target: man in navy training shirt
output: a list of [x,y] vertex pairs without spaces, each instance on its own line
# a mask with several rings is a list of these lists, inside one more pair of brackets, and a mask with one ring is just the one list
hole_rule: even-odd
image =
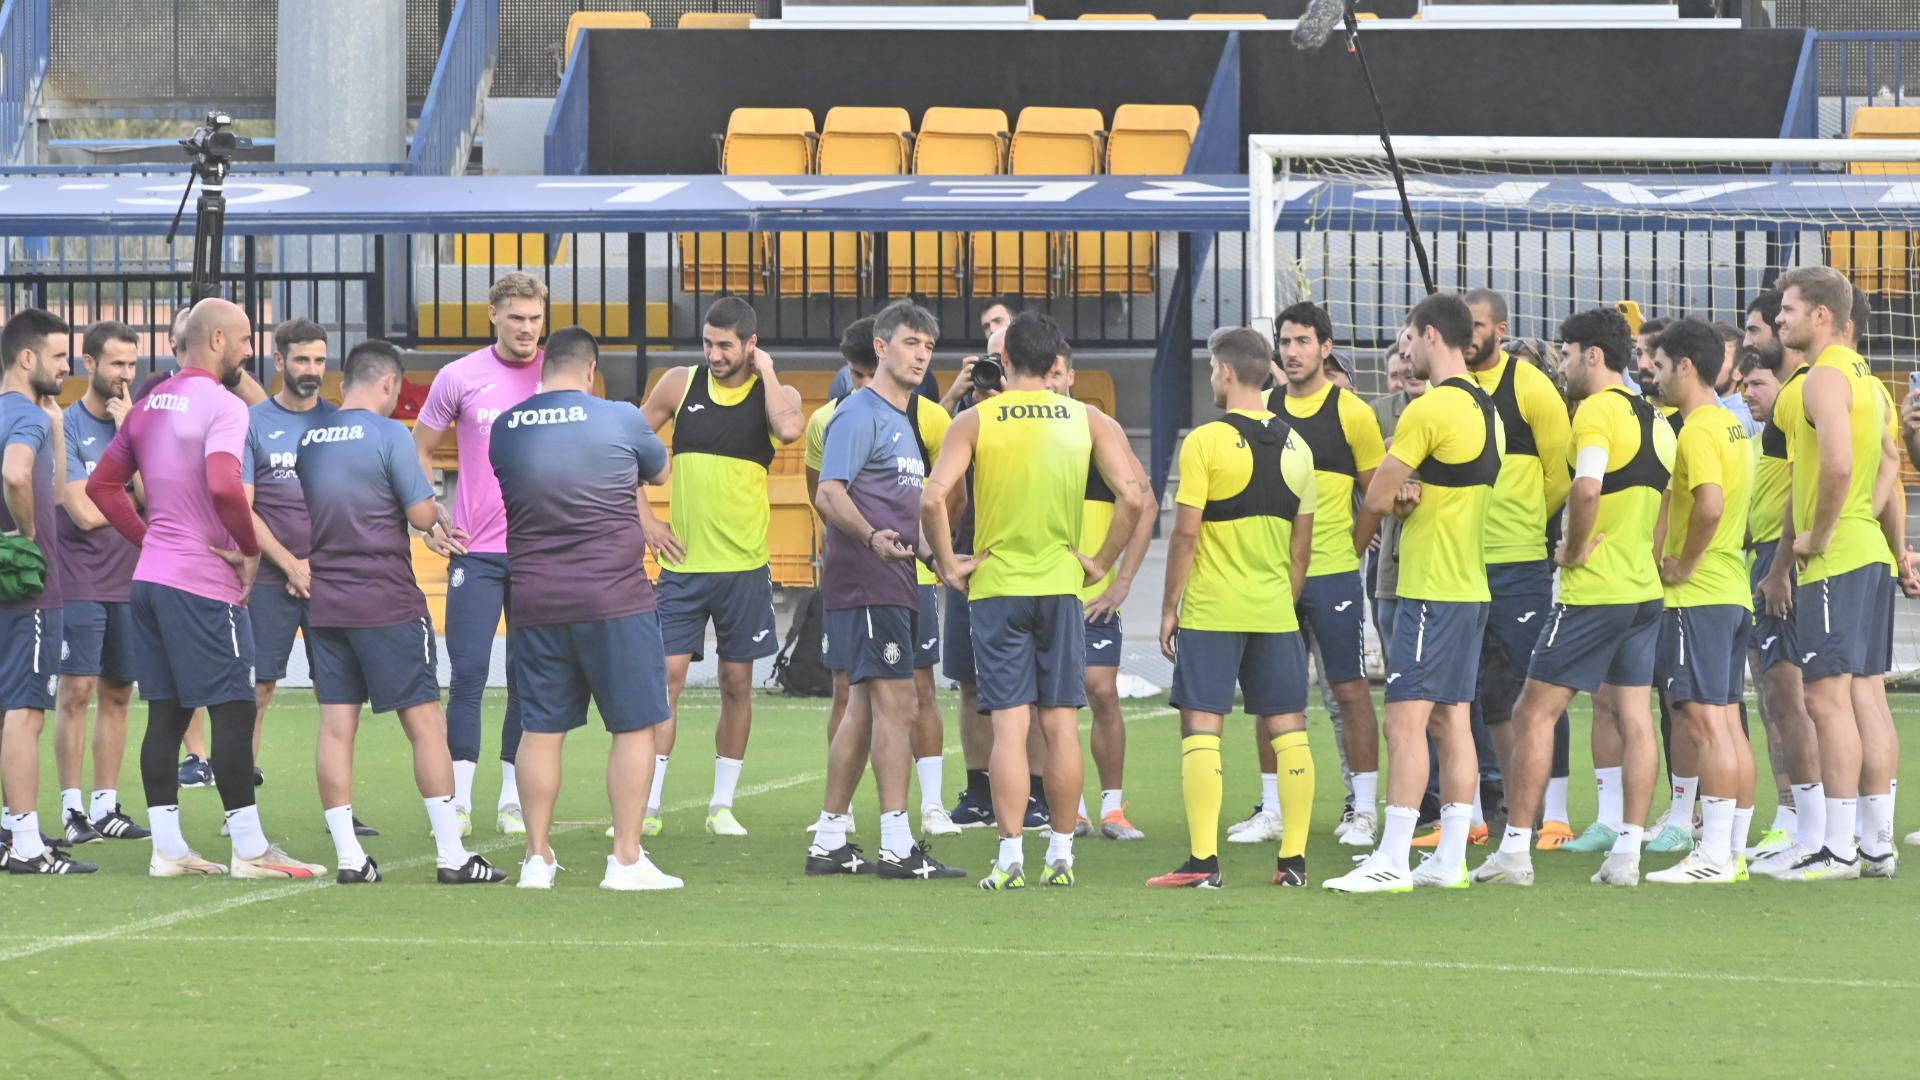
[[524,733],[516,762],[528,850],[517,885],[521,888],[551,889],[558,867],[550,842],[565,733],[584,724],[590,698],[613,736],[607,778],[615,839],[600,887],[621,892],[678,889],[684,882],[657,869],[641,849],[642,828],[655,765],[655,728],[669,718],[666,656],[655,595],[644,569],[645,537],[639,515],[642,483],[660,484],[668,478],[668,452],[637,407],[592,396],[599,347],[589,332],[572,326],[549,337],[540,392],[512,407],[493,424],[490,459],[506,511],[510,685],[518,697]]
[[424,800],[437,853],[439,883],[455,885],[505,882],[507,875],[465,848],[454,802],[454,777],[437,677],[437,646],[426,603],[414,579],[408,524],[457,551],[462,538],[435,497],[405,426],[388,418],[397,402],[403,377],[399,350],[382,340],[367,340],[351,349],[344,366],[343,407],[324,416],[301,437],[295,469],[311,529],[308,619],[315,691],[322,715],[316,754],[318,783],[326,824],[336,847],[339,884],[375,883],[383,874],[358,841],[351,805],[354,744],[362,701],[378,712],[396,711],[413,750],[415,779]]

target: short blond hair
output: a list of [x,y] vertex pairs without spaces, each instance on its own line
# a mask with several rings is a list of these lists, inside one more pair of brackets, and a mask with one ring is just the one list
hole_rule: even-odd
[[1845,326],[1853,311],[1853,286],[1846,276],[1836,269],[1825,266],[1805,266],[1792,269],[1780,275],[1774,285],[1783,293],[1790,289],[1797,289],[1809,308],[1824,307],[1829,311],[1836,331]]
[[549,295],[545,284],[531,274],[521,271],[510,271],[497,278],[490,289],[489,304],[495,307],[510,299],[533,299],[544,303]]

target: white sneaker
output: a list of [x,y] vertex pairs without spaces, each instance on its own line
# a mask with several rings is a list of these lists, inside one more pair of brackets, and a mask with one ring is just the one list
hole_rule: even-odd
[[1609,852],[1600,868],[1590,879],[1595,884],[1625,887],[1636,887],[1640,880],[1639,857],[1638,853],[1623,854]]
[[1428,854],[1412,872],[1411,877],[1414,886],[1431,888],[1464,889],[1470,887],[1470,880],[1464,860],[1451,868],[1444,867],[1437,858]]
[[230,868],[231,876],[238,879],[298,879],[307,880],[323,877],[327,872],[327,867],[317,864],[309,864],[293,858],[277,845],[270,845],[268,849],[259,856],[251,859],[240,856],[237,851],[233,853]]
[[1411,893],[1415,883],[1410,873],[1393,866],[1386,856],[1376,852],[1362,861],[1348,874],[1324,882],[1323,887],[1329,890],[1346,893]]
[[679,889],[684,886],[684,880],[661,872],[642,852],[634,863],[623,865],[611,853],[607,859],[607,868],[599,888],[616,891],[658,891]]
[[1229,831],[1228,842],[1239,844],[1268,843],[1278,841],[1282,835],[1282,819],[1277,811],[1263,811],[1241,823],[1245,826],[1237,832]]
[[1377,842],[1377,819],[1372,813],[1356,812],[1349,823],[1345,832],[1338,834],[1339,843],[1345,846],[1361,848],[1372,848]]
[[921,831],[924,836],[951,836],[960,835],[963,830],[959,825],[953,822],[948,811],[941,804],[928,804],[922,807]]
[[1504,852],[1496,850],[1471,872],[1470,879],[1474,884],[1502,884],[1520,886],[1530,886],[1534,884],[1534,870],[1530,854],[1526,852]]
[[1264,814],[1263,804],[1256,804],[1252,814],[1240,821],[1229,825],[1227,829],[1227,835],[1232,836],[1244,830],[1255,823],[1261,820]]
[[523,889],[553,889],[556,874],[561,868],[556,860],[552,862],[537,856],[522,860],[520,876],[515,887]]
[[526,829],[521,808],[518,804],[508,804],[498,808],[496,823],[498,830],[504,835],[525,835]]
[[1735,860],[1729,859],[1724,862],[1716,862],[1709,857],[1697,846],[1678,863],[1667,869],[1651,872],[1646,875],[1646,880],[1651,883],[1686,885],[1699,884],[1730,884],[1736,880],[1737,868]]
[[1348,831],[1353,825],[1355,817],[1355,811],[1349,806],[1343,810],[1342,816],[1333,831],[1335,839],[1343,842]]
[[[847,834],[851,836],[856,832],[855,822],[851,811],[848,815],[848,822],[846,830]],[[811,833],[816,831],[819,823],[817,816],[815,820],[807,825],[804,831]],[[923,825],[925,819],[923,810]],[[951,821],[950,814],[947,819]],[[964,827],[955,826],[963,829]]]
[[1796,840],[1786,847],[1772,849],[1749,859],[1749,873],[1782,880],[1791,874],[1793,868],[1818,853],[1805,847]]
[[1859,856],[1859,869],[1861,878],[1893,878],[1897,875],[1898,857],[1897,851],[1890,850],[1887,854],[1877,857],[1861,852]]
[[1824,849],[1815,856],[1798,864],[1786,873],[1777,876],[1780,880],[1804,882],[1855,880],[1861,877],[1861,867],[1857,852],[1855,859],[1847,860],[1835,855],[1829,850]]
[[156,847],[152,852],[150,859],[149,875],[153,877],[214,876],[227,874],[228,870],[226,866],[206,859],[190,849],[182,859],[172,859],[159,852]]
[[1920,829],[1910,833],[1905,836],[1903,842],[1908,845],[1913,846],[1920,846]]

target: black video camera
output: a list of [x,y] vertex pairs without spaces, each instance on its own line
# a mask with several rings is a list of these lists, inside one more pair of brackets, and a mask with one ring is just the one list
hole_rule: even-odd
[[998,354],[988,354],[977,359],[972,368],[971,379],[976,393],[983,396],[992,393],[997,393],[1004,389],[1005,381],[1004,371]]
[[230,115],[217,111],[208,111],[204,125],[193,132],[188,138],[179,140],[179,144],[203,169],[214,164],[223,167],[231,164],[232,155],[238,150],[249,150],[253,148],[253,139],[246,137],[238,136],[230,130],[233,121]]

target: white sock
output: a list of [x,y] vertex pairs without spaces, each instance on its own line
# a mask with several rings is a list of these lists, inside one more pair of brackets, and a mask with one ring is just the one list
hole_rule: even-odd
[[1440,814],[1441,830],[1440,839],[1436,849],[1436,859],[1441,870],[1450,870],[1459,866],[1464,860],[1468,836],[1475,813],[1475,807],[1466,804],[1451,803],[1442,805]]
[[915,758],[915,767],[921,791],[921,806],[926,807],[944,807],[943,776],[944,759],[940,755]]
[[1693,822],[1694,807],[1700,779],[1696,776],[1687,777],[1675,776],[1672,780],[1673,799],[1664,821],[1678,828],[1691,831]]
[[1778,831],[1793,833],[1798,826],[1796,807],[1780,802],[1776,807],[1775,814],[1768,831]]
[[743,760],[716,756],[715,760],[713,793],[710,802],[710,809],[728,807],[732,804],[743,764]]
[[1743,855],[1750,842],[1751,824],[1754,812],[1754,806],[1742,807],[1735,806],[1731,838],[1731,850],[1736,855]]
[[90,819],[97,822],[113,812],[118,805],[117,789],[100,789],[93,792],[91,798],[91,810]]
[[1701,846],[1703,854],[1716,863],[1727,863],[1732,857],[1732,841],[1734,800],[1726,797],[1702,796],[1700,802],[1702,826]]
[[1385,809],[1383,830],[1376,851],[1385,855],[1391,866],[1404,873],[1408,871],[1411,840],[1419,818],[1418,809],[1388,804]]
[[883,811],[880,816],[880,849],[902,859],[910,854],[914,846],[907,813],[903,811]]
[[1615,842],[1610,850],[1610,854],[1620,854],[1631,855],[1637,860],[1641,850],[1645,833],[1645,827],[1637,825],[1623,824],[1619,831]]
[[1623,791],[1623,766],[1595,768],[1595,779],[1598,803],[1597,818],[1599,822],[1618,834],[1624,826]]
[[184,858],[190,850],[182,835],[180,821],[180,807],[176,805],[149,806],[149,827],[153,835],[152,840],[155,850],[165,857],[176,860]]
[[456,869],[465,865],[471,855],[464,845],[453,797],[425,797],[424,802],[437,852],[439,866]]
[[471,793],[477,766],[477,762],[454,760],[453,765],[455,788],[453,800],[457,809],[470,812],[472,805]]
[[1101,789],[1101,814],[1103,819],[1110,815],[1124,810],[1123,789],[1116,788],[1114,789]]
[[46,850],[40,833],[37,811],[31,811],[11,817],[12,848],[14,857],[24,860],[38,859]]
[[670,760],[668,755],[656,755],[656,759],[648,805],[649,816],[656,816],[662,804],[662,794]]
[[1818,852],[1825,843],[1826,804],[1823,783],[1792,784],[1798,822],[1797,841],[1810,852]]
[[1066,832],[1050,832],[1045,861],[1050,865],[1063,861],[1068,867],[1072,867],[1074,860],[1073,847],[1074,837],[1071,829]]
[[1006,870],[1023,863],[1023,837],[1002,837],[999,841],[999,848],[996,864],[999,869]]
[[1262,773],[1261,777],[1263,794],[1262,799],[1262,809],[1277,815],[1280,811],[1280,804],[1278,792],[1278,773]]
[[229,831],[233,851],[242,858],[251,859],[258,858],[268,850],[269,844],[263,831],[257,804],[226,812],[225,818]]
[[324,818],[336,849],[337,866],[342,869],[360,869],[367,860],[367,856],[354,831],[352,807],[348,805],[324,809]]
[[1568,806],[1569,777],[1550,777],[1546,785],[1543,821],[1557,822],[1565,824],[1571,821]]
[[497,811],[511,806],[517,808],[520,804],[520,798],[518,793],[516,768],[514,763],[502,761],[502,785],[497,804]]
[[1528,855],[1533,834],[1531,829],[1516,827],[1510,824],[1505,829],[1499,848],[1500,853]]
[[1828,851],[1839,858],[1850,860],[1857,856],[1858,846],[1854,838],[1854,826],[1858,800],[1851,798],[1826,798],[1825,803],[1827,815],[1824,844]]
[[845,846],[847,842],[847,833],[851,823],[850,814],[837,814],[823,810],[814,830],[815,845],[827,852],[835,851]]
[[1469,809],[1471,827],[1476,828],[1486,825],[1483,809],[1481,795],[1477,783],[1474,798]]
[[61,790],[62,818],[73,812],[84,812],[83,792],[77,788],[64,788]]
[[1354,793],[1354,811],[1358,814],[1377,815],[1378,785],[1379,775],[1377,771],[1351,774]]
[[1861,833],[1861,850],[1876,857],[1883,856],[1893,850],[1893,822],[1894,796],[1890,793],[1883,795],[1862,795],[1859,801],[1866,826]]
[[1078,800],[1077,817],[1080,819],[1087,819],[1088,815],[1088,808],[1083,794]]

